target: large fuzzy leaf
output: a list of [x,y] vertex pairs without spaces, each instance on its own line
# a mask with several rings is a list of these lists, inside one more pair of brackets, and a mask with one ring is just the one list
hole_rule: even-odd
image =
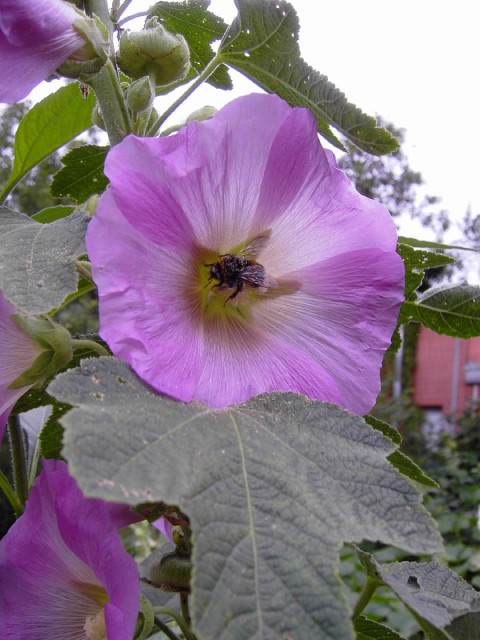
[[21,311],[28,314],[46,313],[60,305],[68,295],[76,292],[79,278],[75,265],[76,259],[86,252],[84,238],[89,217],[80,209],[70,215],[49,224],[42,224],[24,215],[4,207],[0,207],[0,288],[7,299]]
[[436,526],[422,505],[419,492],[386,460],[396,446],[361,419],[331,404],[308,401],[305,397],[289,393],[264,395],[225,410],[213,410],[197,403],[182,404],[153,393],[123,363],[111,357],[84,361],[80,368],[63,373],[49,386],[49,394],[75,407],[60,420],[65,428],[64,451],[71,472],[87,495],[131,504],[160,501],[177,505],[190,517],[194,538],[193,610],[194,628],[202,640],[271,640],[286,637],[351,640],[354,636],[337,571],[339,548],[344,541],[369,539],[397,545],[414,552],[433,552],[442,547]]
[[219,52],[221,61],[241,72],[268,92],[277,94],[291,105],[309,108],[316,117],[319,132],[335,146],[344,149],[343,145],[333,133],[330,127],[332,125],[358,147],[375,155],[389,153],[398,148],[398,143],[389,132],[377,126],[374,118],[367,115],[347,100],[344,94],[324,75],[315,70],[301,58],[298,43],[299,22],[293,6],[284,0],[265,2],[258,0],[235,0],[239,13],[228,30],[220,46]]
[[388,564],[380,564],[368,553],[358,550],[359,555],[369,575],[389,586],[412,613],[431,640],[478,640],[480,617],[480,594],[458,575],[449,569],[434,562],[399,562]]

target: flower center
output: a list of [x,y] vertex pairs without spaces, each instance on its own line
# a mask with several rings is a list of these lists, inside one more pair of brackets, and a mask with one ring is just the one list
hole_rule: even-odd
[[264,285],[265,273],[264,267],[255,261],[240,256],[234,253],[218,254],[206,252],[198,266],[199,274],[199,284],[201,299],[201,308],[205,318],[220,315],[226,317],[247,318],[250,305],[258,295],[267,291]]

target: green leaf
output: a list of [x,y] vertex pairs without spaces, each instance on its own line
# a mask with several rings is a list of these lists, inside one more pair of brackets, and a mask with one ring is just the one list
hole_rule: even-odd
[[359,418],[332,404],[308,401],[304,396],[278,393],[256,397],[247,403],[217,411],[196,403],[183,404],[154,393],[135,376],[128,366],[112,357],[84,360],[80,368],[59,375],[47,389],[54,397],[75,407],[60,420],[65,428],[64,451],[70,470],[86,495],[132,504],[158,501],[176,505],[190,517],[194,540],[193,607],[194,631],[204,640],[296,637],[352,640],[353,631],[338,575],[339,549],[343,541],[378,540],[417,552],[435,553],[442,545],[434,522],[421,504],[420,493],[385,460],[393,452],[394,444]]
[[457,617],[446,629],[452,640],[478,640],[479,636],[480,622],[480,594],[477,593],[471,603],[469,612]]
[[399,634],[383,625],[362,616],[359,616],[354,622],[355,630],[357,634],[357,640],[405,640]]
[[400,445],[402,441],[402,436],[396,428],[389,424],[379,419],[372,415],[368,415],[363,418],[370,426],[379,431],[385,436],[391,440],[395,445]]
[[90,196],[103,192],[108,185],[108,180],[103,171],[105,158],[110,148],[106,146],[84,145],[73,149],[61,159],[65,166],[54,175],[51,187],[51,195],[57,198],[69,197],[80,203],[85,202]]
[[0,196],[0,202],[5,198],[20,180],[24,176],[39,163],[92,125],[91,112],[95,102],[95,98],[92,92],[84,99],[77,82],[66,85],[47,97],[33,107],[22,120],[16,132],[14,150],[15,154],[12,172]]
[[74,211],[75,207],[70,205],[57,205],[59,206],[49,207],[44,209],[31,216],[32,219],[38,222],[43,224],[47,224],[70,215]]
[[403,304],[401,312],[402,321],[416,321],[438,333],[461,338],[470,338],[480,335],[480,287],[466,284],[454,284],[430,289],[416,302],[407,301]]
[[414,461],[401,451],[394,451],[388,458],[391,464],[403,475],[418,483],[431,488],[439,488],[439,484],[433,479],[423,472],[423,471]]
[[22,312],[29,314],[45,313],[59,306],[67,296],[77,291],[79,277],[75,265],[75,260],[86,252],[84,239],[89,217],[80,209],[69,216],[48,224],[43,224],[5,207],[0,207],[0,287],[6,298]]
[[448,249],[469,251],[480,252],[480,249],[469,247],[460,246],[454,245],[448,245],[435,242],[419,240],[414,238],[399,236],[398,238],[398,242],[413,247],[446,250]]
[[[458,575],[449,569],[434,562],[404,562],[388,564],[382,564],[374,562],[385,584],[389,586],[406,606],[420,618],[439,630],[446,629],[455,619],[473,613],[478,605],[479,593]],[[447,631],[446,639],[450,637],[450,631]]]
[[425,269],[437,268],[448,264],[455,263],[455,259],[442,253],[430,251],[417,250],[406,244],[398,244],[397,251],[404,261],[405,269],[405,299],[413,302],[416,298],[415,290],[422,284]]
[[[215,54],[212,48],[211,43],[222,38],[228,26],[223,20],[211,12],[207,10],[210,4],[210,0],[190,0],[186,2],[157,2],[149,11],[149,17],[157,16],[168,31],[181,33],[186,39],[190,49],[191,62],[192,68],[185,81],[190,80],[201,74],[207,65],[211,61]],[[227,69],[224,65],[220,65],[208,79],[208,83],[217,88],[227,90],[233,89],[233,85]]]
[[275,2],[264,2],[257,0],[235,0],[239,12],[222,41],[219,50],[219,59],[239,71],[268,92],[277,94],[293,106],[306,107],[315,115],[319,132],[330,142],[341,149],[346,149],[330,129],[331,124],[358,147],[375,155],[380,155],[394,151],[398,148],[398,143],[388,131],[376,126],[375,119],[365,114],[346,99],[345,95],[330,82],[326,76],[313,69],[301,58],[298,43],[299,20],[291,4],[283,0]]
[[[402,452],[396,449],[388,458],[391,464],[403,475],[418,483],[429,487],[438,488],[438,483],[423,472],[421,468]],[[402,441],[402,437],[398,431],[394,427],[371,415],[363,417],[367,423],[375,429],[381,432],[385,436],[398,446]]]
[[41,451],[41,457],[48,459],[61,459],[62,455],[63,435],[64,431],[59,420],[68,410],[68,405],[53,401],[53,406],[52,411],[40,435]]

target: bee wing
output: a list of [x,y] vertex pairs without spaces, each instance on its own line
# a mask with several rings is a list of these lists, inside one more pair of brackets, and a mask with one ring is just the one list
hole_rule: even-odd
[[256,236],[248,240],[246,244],[242,246],[236,252],[234,249],[233,253],[239,257],[246,259],[255,259],[266,245],[270,238],[272,233],[271,229],[268,229]]
[[242,270],[241,276],[242,280],[256,287],[265,287],[265,271],[263,266],[253,262],[253,264],[245,266]]

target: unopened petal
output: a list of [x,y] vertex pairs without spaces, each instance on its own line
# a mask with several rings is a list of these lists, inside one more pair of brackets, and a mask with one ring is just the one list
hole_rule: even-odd
[[15,102],[24,98],[36,85],[54,72],[67,58],[84,45],[84,38],[74,30],[73,23],[78,16],[70,3],[59,0],[37,0],[33,3],[29,0],[0,0],[0,58],[2,62],[0,69],[0,102]]

